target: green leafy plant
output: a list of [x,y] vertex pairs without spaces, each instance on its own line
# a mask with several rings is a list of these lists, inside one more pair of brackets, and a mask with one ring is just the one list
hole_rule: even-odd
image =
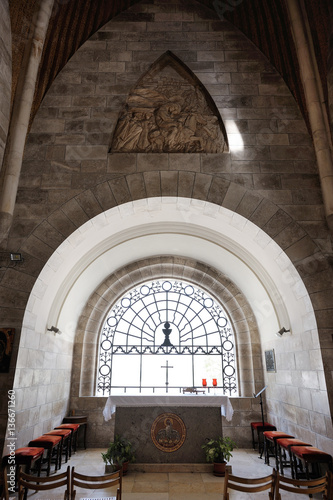
[[206,456],[206,461],[210,463],[219,463],[228,462],[232,456],[232,453],[231,453],[236,446],[235,442],[229,437],[223,437],[219,436],[218,438],[214,439],[207,439],[206,442],[201,446],[205,452]]
[[126,462],[135,462],[135,456],[133,451],[131,442],[127,439],[119,435],[115,435],[113,442],[110,442],[109,446],[106,452],[101,454],[104,461],[106,465],[115,465],[121,467]]

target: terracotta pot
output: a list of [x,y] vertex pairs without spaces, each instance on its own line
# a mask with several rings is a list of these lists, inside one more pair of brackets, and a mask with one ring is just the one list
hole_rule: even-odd
[[226,466],[226,462],[221,462],[223,463],[216,463],[212,464],[214,465],[213,469],[213,473],[215,476],[224,477],[225,475]]
[[128,471],[128,466],[129,462],[124,462],[123,465],[123,475],[126,475]]
[[[107,464],[109,465],[105,465],[105,473],[111,473],[116,471],[120,469],[121,467],[117,464]],[[123,470],[123,475],[126,475],[128,471],[128,466],[129,462],[124,462],[122,466]]]

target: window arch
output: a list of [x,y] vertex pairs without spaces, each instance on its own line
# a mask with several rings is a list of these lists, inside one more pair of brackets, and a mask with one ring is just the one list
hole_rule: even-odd
[[207,382],[207,391],[211,390],[213,378],[217,380],[217,387],[213,390],[228,395],[238,395],[238,389],[234,337],[233,330],[227,315],[221,305],[205,291],[189,282],[171,279],[147,282],[131,290],[121,297],[108,313],[101,331],[97,380],[97,395],[116,394],[127,392],[144,394],[179,393],[185,388],[200,388],[205,378]]

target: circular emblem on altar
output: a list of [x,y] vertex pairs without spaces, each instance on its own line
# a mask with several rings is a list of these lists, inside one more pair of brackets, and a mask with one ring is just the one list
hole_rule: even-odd
[[184,423],[180,417],[172,413],[163,413],[156,418],[151,427],[151,437],[155,446],[162,451],[167,452],[173,452],[179,449],[184,443],[186,436],[186,428]]

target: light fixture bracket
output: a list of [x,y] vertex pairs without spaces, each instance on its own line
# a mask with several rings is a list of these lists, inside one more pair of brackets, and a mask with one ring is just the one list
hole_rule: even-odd
[[284,333],[290,332],[290,329],[285,329],[287,328],[283,327],[277,332],[276,331],[276,336],[281,337],[282,337]]

